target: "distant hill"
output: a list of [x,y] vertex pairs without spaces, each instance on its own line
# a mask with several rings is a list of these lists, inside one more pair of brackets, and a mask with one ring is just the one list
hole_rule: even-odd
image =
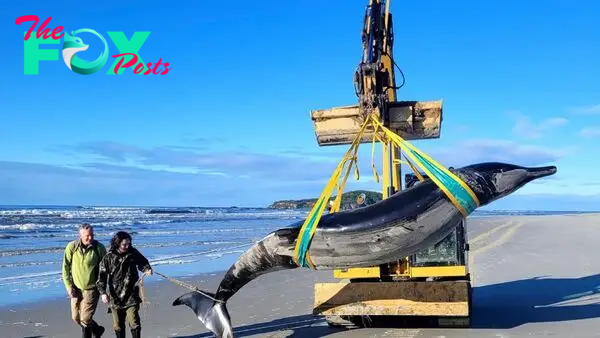
[[[354,191],[349,191],[342,194],[342,198],[341,207],[343,209],[347,208],[351,203],[354,203],[358,195],[365,192],[366,198],[366,204],[372,204],[382,200],[382,193],[378,192],[363,190],[356,190]],[[316,202],[318,198],[307,199],[291,200],[282,200],[273,202],[268,208],[275,209],[309,209],[313,207]],[[336,194],[330,198],[333,200],[336,198]]]

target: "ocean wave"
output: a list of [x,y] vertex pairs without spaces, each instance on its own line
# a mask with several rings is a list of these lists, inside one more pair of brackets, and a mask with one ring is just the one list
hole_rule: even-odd
[[[250,240],[246,237],[239,237],[237,238],[230,238],[226,240],[186,240],[157,242],[141,243],[136,243],[135,247],[140,249],[149,248],[166,248],[171,247],[194,246],[194,245],[201,246],[226,245],[229,244],[241,244],[246,243]],[[11,249],[5,250],[0,250],[0,257],[20,256],[55,253],[62,253],[65,249],[64,245],[61,247],[53,246],[52,247],[36,248]]]
[[23,281],[13,281],[5,283],[0,283],[0,286],[4,287],[7,286],[11,286],[15,285],[23,289],[13,289],[9,291],[16,292],[25,289],[29,290],[45,288],[49,286],[49,285],[53,283],[62,284],[62,277],[54,275],[61,275],[59,274],[53,274],[45,277],[50,277],[52,278],[39,279],[35,280]]
[[188,260],[180,259],[166,259],[168,260],[156,261],[152,263],[153,266],[168,265],[173,265],[186,264],[193,263],[199,261],[199,259],[186,259]]
[[[249,226],[247,227],[215,228],[211,228],[187,230],[182,229],[164,230],[154,230],[150,229],[144,230],[129,230],[129,233],[135,236],[141,236],[145,237],[156,236],[185,235],[204,234],[229,233],[253,231],[261,232],[271,230],[271,227],[255,227]],[[0,234],[0,239],[32,238],[68,238],[73,239],[77,236],[75,231],[56,231],[52,232],[48,231],[35,232],[35,226],[28,225],[19,233],[15,232],[8,234]],[[111,231],[100,231],[103,229],[95,230],[95,237],[112,237],[118,230],[122,230],[122,227]]]
[[50,265],[54,265],[62,263],[58,261],[27,261],[25,262],[16,262],[0,263],[0,268],[13,268],[26,267],[35,266]]
[[69,230],[76,230],[81,223],[88,223],[97,228],[102,229],[133,227],[144,225],[184,223],[198,222],[202,223],[211,222],[241,221],[258,219],[296,219],[307,215],[307,211],[293,210],[280,210],[251,208],[245,209],[234,208],[228,209],[218,209],[200,208],[196,209],[182,208],[163,209],[149,208],[101,208],[73,209],[54,209],[0,209],[0,234],[47,232],[57,232]]
[[215,253],[211,253],[206,255],[206,256],[214,258],[220,258],[224,256],[225,255],[238,253],[240,254],[245,252],[245,250],[228,250],[230,251],[226,251]]
[[228,252],[232,250],[238,250],[244,247],[248,247],[252,245],[252,243],[246,243],[235,246],[229,247],[223,247],[209,250],[205,250],[188,253],[184,253],[167,255],[163,255],[155,257],[149,259],[152,264],[157,261],[159,262],[167,260],[180,259],[188,257],[201,256],[206,256],[213,257],[215,256],[208,256],[212,254],[219,253]]
[[[52,222],[24,223],[3,221],[4,225],[0,225],[0,231],[14,231],[29,232],[43,230],[49,231],[54,230],[64,230],[69,229],[76,230],[82,222],[73,223],[73,222],[64,223],[58,222]],[[95,221],[84,221],[95,227],[102,228],[109,228],[139,225],[147,225],[163,223],[168,223],[168,220],[139,220],[128,219],[124,220]]]
[[50,276],[57,275],[61,274],[61,271],[48,271],[50,272],[45,272],[33,273],[16,275],[5,277],[0,277],[0,285],[4,285],[5,284],[1,282],[9,281],[18,280],[20,281],[33,278],[45,277]]
[[[152,256],[148,257],[149,261],[152,266],[167,265],[184,264],[197,262],[207,258],[213,259],[217,259],[227,255],[241,253],[245,252],[241,249],[250,246],[253,244],[248,242],[243,244],[232,246],[222,247],[214,249],[197,251],[188,253]],[[30,283],[45,283],[49,277],[53,279],[60,278],[61,270],[51,270],[53,271],[23,273],[17,274],[0,278],[0,286],[15,285],[30,285]],[[14,263],[15,267],[20,264],[28,264],[26,263]],[[50,264],[55,262],[46,262]],[[7,265],[13,264],[9,262]],[[30,281],[35,279],[37,281]]]
[[247,242],[242,238],[236,240],[218,241],[204,241],[200,240],[192,241],[175,241],[177,242],[171,241],[166,242],[144,243],[136,244],[136,248],[155,248],[176,247],[196,245],[214,245],[235,244],[239,244]]
[[[143,243],[137,244],[134,246],[140,250],[154,248],[170,248],[190,246],[213,246],[234,245],[233,248],[238,247],[235,245],[246,245],[250,241],[247,239],[240,238],[237,240],[209,241],[200,241],[202,240],[190,241],[163,242]],[[64,247],[54,247],[50,248],[28,249],[21,249],[0,251],[0,257],[29,256],[40,254],[61,253],[64,251]],[[20,262],[0,262],[0,268],[9,268],[57,264],[61,261],[22,261]]]
[[308,211],[298,210],[272,209],[262,208],[157,208],[135,208],[113,207],[98,207],[82,209],[74,208],[51,209],[31,208],[12,208],[2,207],[0,210],[0,215],[7,217],[57,217],[100,218],[113,217],[117,215],[120,217],[127,215],[141,217],[155,217],[184,216],[187,214],[202,214],[207,215],[228,214],[265,215],[272,214],[276,215],[297,214],[306,214]]
[[145,230],[136,232],[137,235],[147,236],[170,235],[188,235],[195,234],[218,233],[233,233],[249,231],[255,232],[259,232],[271,230],[271,228],[262,227],[260,228],[249,226],[247,227],[241,227],[219,228],[212,228],[187,230]]
[[4,250],[0,251],[0,257],[19,256],[27,255],[42,254],[61,252],[63,252],[65,248],[63,247],[49,247],[45,248],[32,248],[18,249],[14,249]]

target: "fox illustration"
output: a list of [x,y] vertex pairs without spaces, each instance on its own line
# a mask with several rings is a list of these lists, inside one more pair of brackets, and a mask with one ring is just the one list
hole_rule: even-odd
[[64,41],[62,49],[62,55],[65,62],[68,67],[72,70],[72,61],[76,53],[80,51],[84,51],[88,49],[89,45],[84,44],[81,38],[76,36],[72,33],[68,34],[67,32],[64,36]]

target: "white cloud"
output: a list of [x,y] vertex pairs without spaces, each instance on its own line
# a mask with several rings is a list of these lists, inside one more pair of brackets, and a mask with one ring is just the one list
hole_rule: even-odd
[[[171,147],[144,148],[111,142],[99,142],[63,148],[62,153],[93,155],[104,160],[99,162],[92,158],[85,162],[76,163],[70,168],[58,166],[0,161],[0,185],[1,197],[9,203],[33,203],[92,204],[113,203],[122,204],[181,205],[185,204],[214,205],[266,205],[277,199],[316,197],[321,193],[337,163],[346,150],[342,147],[325,151],[306,152],[297,150],[276,154],[263,154],[236,152],[212,152],[201,149],[178,149]],[[443,146],[438,143],[424,143],[416,146],[444,165],[458,167],[480,162],[499,161],[528,166],[543,165],[554,162],[571,153],[571,149],[526,145],[507,140],[481,139],[471,139],[452,146]],[[381,190],[381,181],[375,184],[371,164],[371,144],[363,144],[359,151],[360,181],[355,181],[354,172],[350,173],[345,191],[360,189]],[[377,172],[383,179],[380,147],[377,147],[375,161]],[[403,175],[412,171],[403,165]],[[77,162],[72,156],[64,162]]]
[[303,178],[295,179],[293,175],[287,179],[271,178],[262,178],[242,179],[178,171],[149,169],[99,163],[84,163],[75,168],[34,163],[27,163],[0,161],[0,199],[9,204],[69,204],[78,205],[82,204],[97,205],[184,205],[227,206],[231,205],[246,206],[265,206],[278,199],[297,198],[304,196],[318,196],[326,182],[320,181],[308,181]]
[[545,133],[555,128],[561,127],[567,124],[568,120],[562,117],[553,117],[545,119],[537,123],[532,122],[530,118],[520,113],[512,113],[511,115],[515,116],[516,120],[515,124],[512,129],[513,133],[522,137],[530,138],[534,139],[543,137]]
[[429,152],[433,158],[445,165],[458,167],[475,163],[494,161],[513,163],[518,165],[531,166],[541,165],[555,162],[573,152],[575,150],[568,148],[546,147],[519,143],[509,140],[485,139],[470,139],[459,143],[451,147],[447,147],[434,149]]
[[569,182],[564,180],[556,179],[555,180],[549,179],[541,179],[525,186],[521,189],[515,192],[516,195],[536,195],[540,194],[552,196],[562,195],[581,196],[595,196],[599,194],[600,190],[600,181],[586,181],[578,180]]
[[600,126],[595,126],[593,127],[587,127],[580,130],[579,135],[583,137],[590,138],[596,138],[600,137]]
[[585,106],[579,107],[573,107],[569,109],[570,112],[575,114],[590,115],[595,115],[600,114],[600,104],[596,104],[596,105]]

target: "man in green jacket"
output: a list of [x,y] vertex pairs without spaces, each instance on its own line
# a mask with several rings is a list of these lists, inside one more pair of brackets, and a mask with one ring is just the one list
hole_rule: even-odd
[[104,333],[105,329],[96,323],[92,318],[96,310],[99,299],[99,293],[95,284],[97,280],[98,276],[99,265],[102,259],[106,254],[106,249],[104,245],[94,239],[93,229],[89,224],[85,223],[79,227],[79,239],[69,242],[65,249],[62,266],[62,276],[64,285],[71,300],[71,317],[74,322],[82,327],[82,338],[100,337]]

